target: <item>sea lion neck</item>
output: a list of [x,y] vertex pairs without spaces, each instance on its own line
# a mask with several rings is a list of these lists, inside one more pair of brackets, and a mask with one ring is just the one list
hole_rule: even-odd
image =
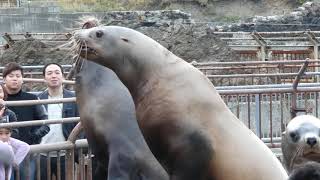
[[137,94],[134,92],[140,92],[143,87],[147,84],[151,84],[160,79],[163,75],[168,76],[168,73],[171,73],[171,69],[174,63],[165,60],[162,60],[160,55],[154,58],[150,58],[142,56],[135,56],[134,54],[130,56],[124,56],[123,59],[125,60],[110,61],[113,63],[108,65],[118,76],[120,80],[124,83],[132,94]]

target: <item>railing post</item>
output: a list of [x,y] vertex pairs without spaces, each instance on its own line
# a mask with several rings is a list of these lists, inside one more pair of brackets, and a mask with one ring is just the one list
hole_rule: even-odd
[[74,180],[74,149],[75,145],[73,145],[74,147],[66,151],[65,162],[66,166],[65,167],[66,176],[66,180]]
[[294,81],[293,84],[293,90],[291,100],[291,119],[295,117],[296,117],[296,113],[298,112],[302,112],[306,111],[305,108],[297,108],[296,102],[297,98],[296,95],[297,97],[297,87],[300,80],[308,66],[309,62],[309,59],[306,59],[306,60],[300,69],[297,76],[296,76]]
[[73,180],[74,178],[74,161],[75,143],[76,139],[81,132],[82,130],[82,126],[80,121],[74,128],[70,134],[67,141],[71,142],[72,143],[74,147],[71,149],[67,151],[66,156],[66,171],[64,172],[67,172],[66,176],[66,180]]
[[251,35],[254,39],[255,40],[256,40],[260,47],[260,49],[261,57],[260,57],[262,61],[264,61],[268,60],[267,57],[268,52],[267,51],[267,44],[265,40],[263,38],[258,32],[254,31],[255,32],[251,33]]
[[[316,37],[314,33],[309,30],[311,29],[308,29],[305,34],[306,34],[309,40],[313,45],[313,57],[314,55],[313,59],[318,60],[319,56],[318,49],[319,51],[319,42]],[[315,71],[318,72],[319,72],[319,68],[318,65],[320,64],[316,63]],[[316,76],[316,82],[319,82],[319,78],[320,77]]]
[[256,132],[259,138],[262,138],[261,125],[261,95],[259,94],[255,94],[255,103],[256,107],[255,112],[256,130]]

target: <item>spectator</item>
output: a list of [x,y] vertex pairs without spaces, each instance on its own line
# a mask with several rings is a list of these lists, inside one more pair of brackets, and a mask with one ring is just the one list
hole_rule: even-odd
[[[7,101],[30,100],[38,100],[37,96],[30,93],[25,92],[22,90],[23,78],[23,68],[19,64],[15,63],[8,63],[5,67],[3,71],[3,78],[5,85],[6,92],[8,93]],[[43,105],[32,105],[30,106],[22,106],[8,107],[16,114],[18,122],[19,121],[42,120],[47,119],[47,115]],[[30,145],[35,144],[39,144],[42,137],[48,133],[50,129],[46,124],[41,126],[23,127],[19,128],[19,132],[20,138],[18,139],[25,142]],[[35,157],[30,157],[30,174],[31,180],[35,179]],[[23,167],[26,167],[25,161],[20,164],[20,176],[21,180],[26,180],[26,174],[24,170],[23,172]]]
[[[12,170],[12,166],[18,166],[23,160],[29,151],[30,149],[29,145],[26,143],[11,137],[11,132],[12,132],[10,128],[0,128],[0,179],[2,180],[6,180],[10,179],[7,177],[11,177]],[[7,119],[4,119],[0,120],[0,123],[8,123],[9,119],[5,118]]]
[[[17,120],[15,113],[6,107],[4,105],[4,100],[6,100],[7,96],[4,85],[1,82],[0,87],[0,119],[6,119],[10,122],[16,122]],[[17,128],[13,128],[11,131],[11,137],[18,139],[19,137],[19,132]]]
[[[62,65],[55,63],[48,63],[43,69],[43,74],[45,81],[47,85],[47,90],[38,95],[40,99],[47,99],[66,98],[75,97],[74,93],[68,90],[63,88],[62,83],[64,79],[63,70]],[[49,143],[53,143],[57,142],[66,141],[68,137],[73,129],[77,123],[64,123],[62,124],[53,124],[49,125],[50,129],[49,133],[42,138],[41,144]],[[58,104],[52,104],[44,105],[48,113],[48,119],[58,119],[72,117],[78,117],[78,111],[76,103],[62,103]],[[46,154],[41,154],[40,161],[43,165],[41,169],[41,179],[47,179],[46,172],[47,174],[47,169],[46,165],[47,159]],[[51,165],[51,175],[56,173],[57,161],[57,153],[51,153],[49,154]],[[65,162],[63,157],[60,161],[61,169],[61,179],[64,180],[65,178]],[[63,156],[65,155],[63,152],[59,155]]]

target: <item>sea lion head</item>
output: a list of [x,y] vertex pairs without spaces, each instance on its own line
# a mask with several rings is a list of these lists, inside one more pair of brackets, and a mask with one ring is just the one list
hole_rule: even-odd
[[309,115],[302,115],[298,116],[291,120],[287,126],[286,130],[283,134],[282,139],[282,149],[284,158],[288,171],[290,171],[299,164],[303,164],[309,161],[315,161],[320,162],[320,120],[313,116]]
[[88,29],[82,29],[75,32],[74,37],[79,49],[81,49],[78,53],[83,58],[87,60],[92,61],[113,70],[124,84],[131,90],[139,86],[144,86],[144,81],[149,81],[152,75],[154,82],[159,79],[157,75],[165,68],[167,68],[171,65],[181,61],[178,57],[175,56],[169,51],[161,45],[151,38],[135,30],[129,28],[118,26],[99,26]]
[[74,38],[81,50],[80,56],[88,60],[90,60],[107,67],[115,71],[116,68],[125,67],[124,72],[130,72],[130,70],[143,71],[144,67],[152,68],[159,64],[164,65],[172,61],[175,62],[177,58],[169,51],[161,45],[151,38],[135,30],[129,28],[118,26],[98,26],[93,28],[77,30],[74,34]]
[[129,53],[134,54],[132,51],[134,50],[134,44],[130,44],[129,35],[132,40],[135,32],[127,28],[115,26],[99,26],[88,29],[83,29],[76,32],[74,36],[79,45],[81,45],[81,51],[80,56],[86,59],[90,60],[95,61],[103,59],[105,63],[112,60],[120,60],[126,57]]

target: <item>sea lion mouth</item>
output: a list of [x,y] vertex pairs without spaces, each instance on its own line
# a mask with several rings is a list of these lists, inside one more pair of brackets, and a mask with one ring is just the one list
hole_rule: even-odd
[[79,38],[75,38],[74,42],[75,42],[73,49],[74,49],[74,53],[76,54],[77,58],[81,57],[86,59],[91,58],[98,56],[98,52],[92,47],[88,45],[87,41],[84,40],[78,37]]
[[303,156],[307,158],[318,158],[320,161],[320,153],[318,152],[307,152],[309,153],[304,153],[304,155]]
[[87,55],[91,55],[92,54],[97,55],[97,51],[94,49],[90,47],[86,46],[86,44],[82,44],[81,46],[80,44],[80,50],[79,48],[80,56],[81,56],[85,58]]

